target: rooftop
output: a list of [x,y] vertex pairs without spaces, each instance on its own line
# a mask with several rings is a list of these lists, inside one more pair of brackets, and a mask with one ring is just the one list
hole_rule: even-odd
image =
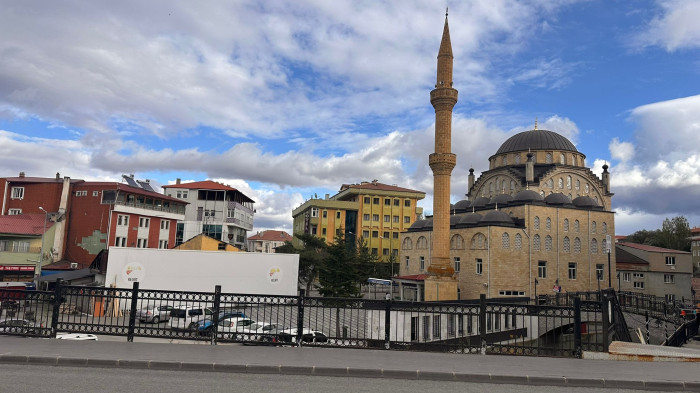
[[270,230],[265,230],[267,231],[260,232],[252,236],[248,236],[248,240],[259,241],[292,241],[293,237],[284,231]]
[[664,248],[641,244],[624,242],[616,244],[619,246],[632,248],[649,252],[667,253],[688,254],[692,254],[689,252],[678,250]]
[[42,236],[45,224],[47,229],[53,225],[53,222],[47,221],[45,222],[46,216],[45,214],[21,214],[19,215],[4,215],[0,216],[0,233],[4,234],[25,235],[31,235]]

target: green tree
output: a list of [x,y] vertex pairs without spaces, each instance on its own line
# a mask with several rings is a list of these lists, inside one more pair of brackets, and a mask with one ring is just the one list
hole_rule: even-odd
[[661,247],[678,250],[686,251],[690,251],[690,241],[689,239],[691,235],[690,226],[687,220],[684,216],[679,216],[669,219],[667,217],[664,221],[660,233],[660,240],[663,245]]
[[307,297],[311,290],[314,282],[317,277],[321,268],[324,264],[327,257],[327,251],[328,247],[324,240],[311,234],[303,234],[294,234],[303,244],[302,248],[296,251],[299,255],[299,270],[298,279],[300,284],[305,285]]
[[320,286],[319,291],[322,296],[327,297],[350,298],[356,298],[360,297],[361,293],[359,284],[363,281],[357,252],[355,246],[347,243],[345,239],[342,235],[338,235],[333,243],[327,246],[327,253],[319,272],[318,278]]
[[654,246],[658,246],[660,243],[659,237],[660,230],[640,230],[628,236],[624,241],[634,243]]

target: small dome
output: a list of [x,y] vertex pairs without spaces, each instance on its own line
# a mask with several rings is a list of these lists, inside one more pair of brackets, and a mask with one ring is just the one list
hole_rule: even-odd
[[553,205],[562,205],[571,204],[572,202],[570,198],[562,193],[554,193],[549,195],[544,198],[545,203]]
[[409,230],[418,230],[422,229],[425,225],[427,220],[423,219],[419,219],[421,220],[416,220],[409,228]]
[[465,199],[466,200],[461,200],[454,204],[454,209],[458,210],[467,209],[471,207],[471,202]]
[[496,153],[496,155],[512,152],[523,151],[530,149],[535,150],[556,150],[578,152],[575,146],[565,137],[555,132],[544,130],[531,130],[519,133],[506,140],[500,147]]
[[516,194],[514,198],[515,201],[523,202],[542,201],[543,197],[538,193],[532,190],[523,190]]
[[579,196],[573,200],[573,204],[578,207],[586,208],[591,207],[596,207],[600,206],[596,200],[590,197],[586,196]]
[[490,201],[490,199],[486,197],[478,197],[473,201],[472,206],[477,208],[480,207],[485,207]]
[[459,224],[466,225],[475,225],[479,223],[482,218],[482,215],[478,213],[465,213],[467,214],[459,215],[460,219]]
[[513,201],[513,197],[508,194],[499,194],[490,200],[490,204],[505,204],[509,203]]
[[486,213],[480,221],[480,224],[505,225],[513,225],[513,221],[511,217],[506,213],[500,210],[493,210]]
[[451,215],[450,218],[450,226],[453,226],[458,224],[461,217],[460,215]]

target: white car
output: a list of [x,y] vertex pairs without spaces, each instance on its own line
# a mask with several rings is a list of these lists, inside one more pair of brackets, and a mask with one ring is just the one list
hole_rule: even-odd
[[[302,331],[302,342],[315,343],[324,343],[328,341],[328,337],[323,333],[319,331],[305,328]],[[298,329],[293,328],[285,330],[278,334],[278,338],[279,342],[286,342],[297,343],[297,335]]]
[[[248,333],[244,330],[255,323],[252,319],[246,318],[239,318],[233,317],[231,318],[224,319],[218,322],[217,332],[226,336],[230,338],[234,338],[233,333]],[[235,337],[243,340],[247,339],[248,335],[239,335]]]
[[213,314],[212,310],[206,307],[188,306],[180,306],[178,307],[173,307],[170,313],[169,327],[174,330],[185,330],[196,331],[200,320],[211,319]]
[[57,333],[56,335],[56,339],[68,340],[91,341],[96,341],[98,340],[97,336],[93,334],[75,333]]

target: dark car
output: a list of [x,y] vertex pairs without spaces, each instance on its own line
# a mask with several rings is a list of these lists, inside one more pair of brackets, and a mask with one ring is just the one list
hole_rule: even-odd
[[[302,342],[313,343],[324,343],[328,341],[328,337],[323,333],[319,331],[305,328],[304,327],[302,335]],[[289,329],[281,332],[277,335],[279,342],[284,343],[297,343],[297,329]]]
[[[210,335],[213,328],[212,319],[207,318],[197,322],[197,332],[201,335]],[[221,311],[218,316],[219,323],[225,319],[234,318],[248,318],[243,311],[237,310],[228,310],[224,311]]]

